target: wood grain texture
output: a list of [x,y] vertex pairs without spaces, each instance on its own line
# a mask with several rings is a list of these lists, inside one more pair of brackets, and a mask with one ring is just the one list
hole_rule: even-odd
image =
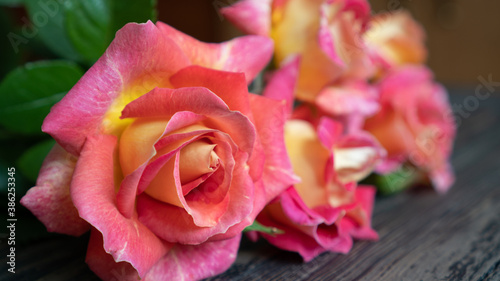
[[[372,223],[380,236],[379,242],[357,241],[349,254],[324,253],[308,263],[303,263],[298,254],[278,250],[263,240],[254,244],[244,239],[237,260],[226,273],[206,280],[419,280],[500,280],[500,98],[491,97],[481,102],[480,106],[461,122],[452,162],[457,175],[456,183],[447,195],[439,195],[429,189],[413,190],[394,196],[377,199]],[[0,280],[99,280],[84,264],[88,236],[77,238],[62,236],[56,236],[17,247],[16,275],[8,273],[5,261],[0,263]],[[466,93],[453,95],[452,103],[459,104],[467,97]],[[2,242],[1,261],[5,260],[6,245]]]

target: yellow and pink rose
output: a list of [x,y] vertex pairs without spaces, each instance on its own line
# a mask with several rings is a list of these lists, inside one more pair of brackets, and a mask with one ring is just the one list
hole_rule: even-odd
[[54,106],[44,122],[42,129],[56,139],[57,143],[43,164],[36,184],[20,202],[33,212],[47,227],[49,231],[75,235],[91,232],[87,256],[89,267],[104,280],[113,280],[113,270],[126,273],[126,280],[174,280],[179,278],[200,279],[220,273],[227,269],[235,259],[242,230],[251,224],[267,203],[296,181],[284,146],[283,127],[286,118],[283,103],[248,93],[247,85],[268,62],[272,55],[273,41],[261,36],[248,36],[217,44],[202,43],[161,22],[147,24],[128,24],[120,30],[104,54],[58,104]]

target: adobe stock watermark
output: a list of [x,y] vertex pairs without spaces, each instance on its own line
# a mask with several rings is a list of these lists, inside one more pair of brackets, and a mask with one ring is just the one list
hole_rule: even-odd
[[481,75],[477,77],[479,82],[474,90],[474,94],[468,96],[464,98],[462,102],[458,104],[454,103],[452,106],[452,112],[457,128],[462,125],[462,120],[470,117],[472,112],[476,111],[479,107],[481,102],[489,98],[491,94],[495,92],[497,87],[500,87],[500,82],[493,81],[492,74],[489,74],[487,78],[486,78]]
[[9,41],[16,54],[19,52],[19,46],[22,44],[27,44],[29,41],[31,39],[38,35],[40,28],[44,27],[49,23],[49,19],[55,17],[59,13],[62,8],[61,5],[64,5],[65,0],[39,0],[37,3],[40,9],[34,13],[33,13],[31,22],[27,17],[23,17],[21,20],[23,23],[20,34],[12,32],[10,32],[6,35]]
[[7,214],[8,216],[6,221],[8,233],[7,238],[7,250],[8,254],[6,255],[7,259],[7,265],[9,266],[7,270],[11,273],[15,273],[16,257],[16,224],[17,220],[16,215],[16,180],[15,175],[16,171],[14,167],[8,167],[6,173],[7,171],[7,197],[8,201],[7,206]]

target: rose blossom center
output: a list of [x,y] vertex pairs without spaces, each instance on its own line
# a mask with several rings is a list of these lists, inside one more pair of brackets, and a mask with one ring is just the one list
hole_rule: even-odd
[[[188,194],[202,183],[220,167],[220,159],[215,151],[216,145],[210,143],[205,139],[199,139],[188,144],[180,150],[177,156],[173,156],[160,170],[145,191],[146,194],[160,201],[182,207],[180,197]],[[178,163],[175,162],[178,157]]]
[[187,184],[206,174],[214,171],[218,168],[220,160],[218,156],[214,150],[216,146],[215,144],[211,144],[204,140],[199,140],[191,143],[182,149],[180,153],[180,160],[179,164],[180,180],[183,185]]
[[[146,168],[141,177],[148,180],[146,188],[144,192],[157,200],[177,206],[183,207],[181,197],[185,196],[209,178],[222,164],[217,152],[217,145],[212,142],[209,137],[203,136],[203,132],[195,139],[184,134],[207,129],[206,127],[194,124],[162,136],[169,121],[163,118],[141,118],[133,122],[123,133],[120,140],[119,153],[121,167],[124,176],[130,175],[143,165],[154,166],[161,162],[161,158],[172,152],[175,152],[158,170]],[[154,148],[157,144],[163,142],[160,147]]]

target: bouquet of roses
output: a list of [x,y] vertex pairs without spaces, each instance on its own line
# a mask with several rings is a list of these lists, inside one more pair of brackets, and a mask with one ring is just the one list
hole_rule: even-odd
[[113,280],[118,270],[124,280],[197,280],[223,273],[234,262],[243,232],[252,240],[263,238],[281,249],[298,252],[306,262],[325,251],[348,253],[353,245],[353,239],[375,240],[379,237],[370,224],[377,184],[384,191],[401,189],[417,181],[430,183],[439,192],[445,192],[454,181],[449,161],[455,131],[445,89],[434,82],[431,72],[423,65],[426,57],[423,31],[407,12],[395,11],[373,16],[366,0],[243,0],[222,9],[222,14],[248,35],[217,44],[201,42],[161,22],[129,23],[121,28],[103,54],[50,112],[43,122],[42,131],[51,135],[57,142],[44,161],[35,186],[20,200],[50,231],[78,236],[90,231],[86,263],[102,280]]

